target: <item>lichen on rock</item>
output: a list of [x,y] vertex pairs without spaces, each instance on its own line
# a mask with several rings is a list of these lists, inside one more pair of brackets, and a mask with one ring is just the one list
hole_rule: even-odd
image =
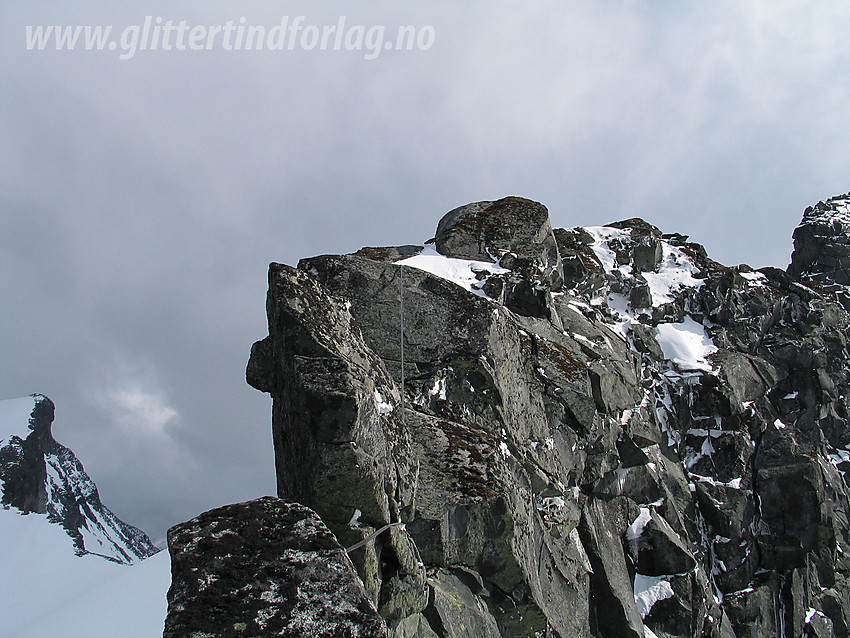
[[170,529],[167,535],[172,561],[172,583],[168,593],[169,608],[163,637],[208,636],[236,637],[259,636],[314,636],[318,638],[385,638],[387,634],[384,622],[369,598],[347,554],[315,512],[304,506],[271,497],[220,507]]

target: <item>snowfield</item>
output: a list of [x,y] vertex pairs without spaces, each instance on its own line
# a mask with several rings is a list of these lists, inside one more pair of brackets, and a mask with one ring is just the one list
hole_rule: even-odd
[[[167,551],[162,551],[144,560],[127,542],[114,515],[98,502],[83,509],[89,517],[77,530],[83,536],[85,549],[92,552],[78,557],[72,538],[60,523],[51,521],[46,514],[33,513],[25,514],[15,508],[0,508],[0,638],[43,637],[48,638],[154,638],[162,635],[167,608],[166,594],[170,584],[170,559]],[[46,477],[44,484],[49,510],[62,512],[61,500],[70,494],[76,499],[88,502],[96,493],[96,487],[72,452],[58,444],[55,450],[44,454]],[[25,439],[33,432],[29,425],[34,406],[43,396],[33,396],[0,401],[0,446],[14,452],[21,449],[20,439]]]
[[0,509],[0,546],[2,553],[0,564],[0,638],[39,636],[54,638],[161,638],[167,607],[166,595],[170,582],[170,562],[168,552],[164,551],[131,566],[118,564],[94,555],[75,556],[71,539],[59,525],[50,523],[45,515],[34,514],[22,515],[16,510]]

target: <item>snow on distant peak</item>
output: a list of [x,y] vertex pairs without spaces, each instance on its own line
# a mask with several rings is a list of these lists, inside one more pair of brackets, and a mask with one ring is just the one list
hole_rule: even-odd
[[78,555],[95,554],[119,563],[130,564],[153,555],[158,551],[144,532],[120,520],[101,502],[97,488],[74,453],[53,438],[51,428],[54,417],[54,404],[45,396],[33,395],[27,398],[0,401],[0,488],[4,509],[43,519],[45,525],[56,526],[69,536]]
[[433,246],[428,246],[418,254],[408,258],[400,260],[395,263],[423,270],[455,284],[479,296],[488,297],[481,289],[488,276],[496,274],[505,274],[510,272],[509,270],[488,262],[447,257],[438,253]]

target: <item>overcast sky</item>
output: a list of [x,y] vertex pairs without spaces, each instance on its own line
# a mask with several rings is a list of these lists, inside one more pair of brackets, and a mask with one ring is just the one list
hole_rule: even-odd
[[[251,343],[265,336],[266,265],[324,253],[350,252],[364,245],[422,243],[446,211],[469,202],[517,194],[545,203],[555,226],[597,225],[639,215],[667,232],[687,233],[721,263],[787,266],[793,230],[807,205],[850,190],[850,4],[843,2],[660,2],[438,3],[123,3],[118,10],[99,3],[5,2],[0,7],[0,399],[44,392],[57,403],[56,438],[76,451],[114,512],[159,539],[167,527],[217,505],[275,493],[269,398],[245,385],[244,370]],[[112,25],[117,33],[150,17],[196,25],[279,25],[283,16],[304,16],[304,25],[381,25],[392,37],[400,24],[434,28],[431,47],[389,52],[314,50],[210,51],[141,51],[121,61],[122,49],[84,52],[26,50],[26,25]]]

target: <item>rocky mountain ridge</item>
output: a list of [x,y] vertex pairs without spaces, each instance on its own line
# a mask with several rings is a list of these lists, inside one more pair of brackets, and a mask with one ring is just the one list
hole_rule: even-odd
[[93,554],[118,563],[132,564],[159,552],[144,532],[120,520],[102,503],[96,486],[72,451],[54,440],[51,427],[54,420],[55,406],[49,398],[37,394],[25,398],[0,401],[0,472],[3,509],[16,509],[22,514],[44,514],[50,522],[61,526],[71,538],[76,555]]
[[[787,272],[772,268],[728,267],[711,260],[701,246],[635,218],[599,227],[552,229],[545,206],[517,197],[466,205],[445,214],[427,245],[362,249],[354,254],[313,257],[293,266],[270,264],[267,303],[269,336],[253,345],[247,371],[248,383],[273,397],[272,422],[279,496],[314,509],[347,552],[383,630],[323,620],[305,628],[302,618],[278,618],[279,635],[502,636],[708,637],[848,636],[850,581],[847,471],[850,467],[847,393],[850,362],[845,266],[849,259],[846,195],[808,209],[795,235],[795,252]],[[242,589],[243,601],[215,610],[222,623],[238,616],[240,631],[259,636],[271,610],[247,601],[274,599],[269,583],[251,581]],[[191,572],[214,567],[199,547],[206,532],[195,524],[191,544],[175,530],[171,552]],[[168,602],[179,613],[196,604],[198,591],[183,585]],[[314,554],[295,559],[298,574],[318,560]],[[335,577],[311,566],[318,582],[331,583]],[[247,507],[261,518],[269,504]]]

